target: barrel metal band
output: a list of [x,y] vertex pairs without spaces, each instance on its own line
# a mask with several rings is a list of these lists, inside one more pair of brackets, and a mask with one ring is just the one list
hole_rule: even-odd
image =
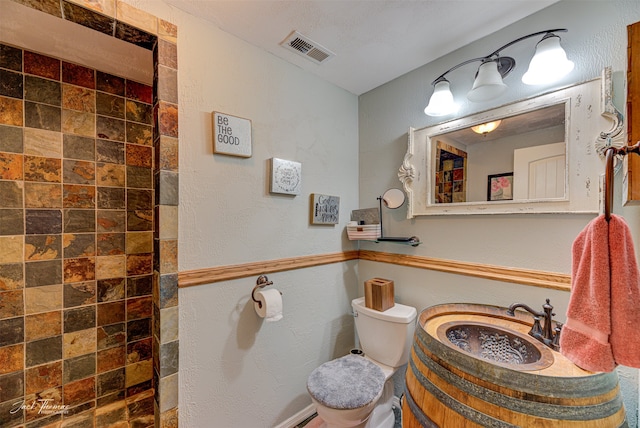
[[408,387],[405,380],[405,390],[406,392],[404,396],[405,401],[409,407],[411,411],[413,416],[417,419],[421,426],[427,428],[439,428],[419,407],[412,397]]
[[[585,406],[565,406],[518,399],[485,388],[460,377],[438,364],[425,354],[418,344],[414,344],[414,349],[419,359],[430,370],[447,383],[479,399],[513,411],[537,417],[550,418],[560,420],[592,420],[610,416],[619,411],[622,405],[621,396],[617,394],[614,399],[603,403]],[[410,361],[413,367],[416,367],[414,361]],[[419,370],[415,370],[417,376]],[[420,373],[421,377],[426,378]]]

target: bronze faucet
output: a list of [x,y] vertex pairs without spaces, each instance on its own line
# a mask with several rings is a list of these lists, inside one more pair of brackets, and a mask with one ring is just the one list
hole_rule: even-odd
[[[515,316],[515,309],[522,308],[534,316],[534,322],[529,334],[536,339],[555,350],[559,350],[559,339],[562,326],[560,323],[555,322],[556,326],[554,329],[553,324],[554,322],[552,318],[555,314],[553,312],[553,307],[550,303],[550,299],[546,299],[546,303],[543,306],[543,312],[536,311],[527,305],[522,303],[515,303],[509,306],[506,313],[511,316]],[[542,327],[540,325],[540,318],[544,319],[544,323]]]

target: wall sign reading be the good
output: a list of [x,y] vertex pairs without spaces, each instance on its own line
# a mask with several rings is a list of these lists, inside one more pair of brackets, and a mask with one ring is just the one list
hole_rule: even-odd
[[251,121],[246,119],[218,112],[213,112],[214,153],[243,157],[251,157],[252,153],[251,128]]

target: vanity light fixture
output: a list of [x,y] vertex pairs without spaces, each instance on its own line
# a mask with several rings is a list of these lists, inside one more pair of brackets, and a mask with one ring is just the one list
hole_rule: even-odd
[[443,116],[457,111],[457,105],[450,90],[449,81],[444,77],[449,73],[467,64],[478,61],[481,63],[476,74],[472,89],[468,92],[467,97],[471,102],[483,102],[499,97],[508,89],[503,80],[515,66],[516,62],[514,58],[506,56],[500,56],[500,52],[516,43],[535,36],[544,35],[536,46],[535,54],[531,61],[527,72],[523,75],[522,82],[528,85],[538,85],[554,82],[567,74],[574,68],[574,63],[568,59],[565,52],[560,44],[560,37],[553,33],[560,32],[567,32],[567,29],[551,29],[526,35],[508,43],[486,56],[471,59],[463,62],[451,68],[436,78],[432,83],[434,91],[424,112],[430,116]]
[[496,120],[498,121],[494,121],[481,124],[474,126],[471,127],[472,131],[476,132],[474,133],[485,135],[493,131],[498,128],[498,127],[501,123],[501,120]]

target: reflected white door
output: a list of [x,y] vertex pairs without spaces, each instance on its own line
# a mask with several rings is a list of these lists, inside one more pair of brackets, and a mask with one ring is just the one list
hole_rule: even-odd
[[566,148],[565,142],[557,143],[514,150],[514,176],[513,180],[514,192],[514,200],[535,199],[565,198]]

